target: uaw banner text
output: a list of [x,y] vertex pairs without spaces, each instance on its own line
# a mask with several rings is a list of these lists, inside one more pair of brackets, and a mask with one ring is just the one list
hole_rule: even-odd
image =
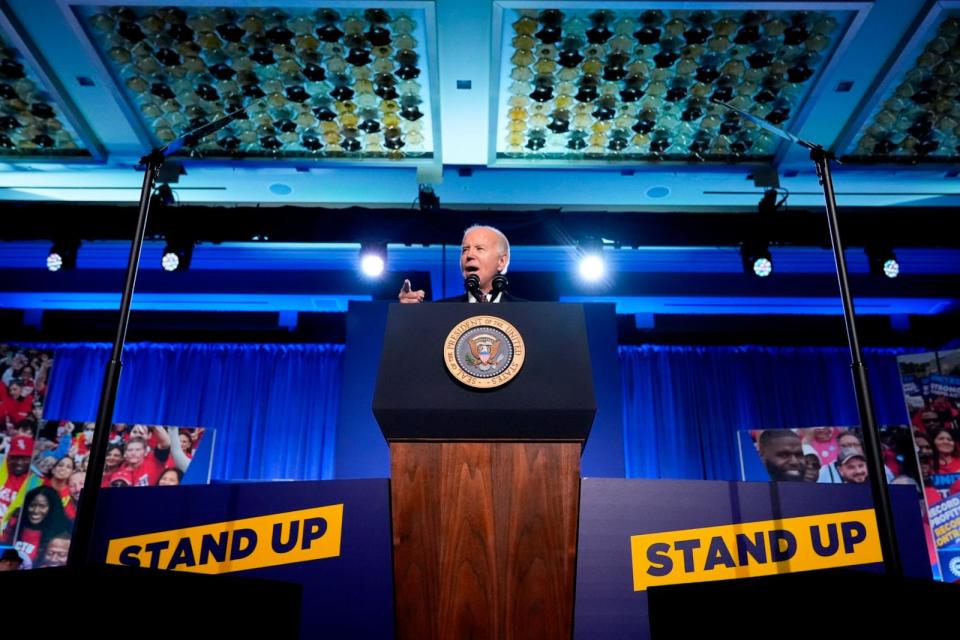
[[[831,485],[799,482],[745,483],[706,481],[586,479],[582,480],[574,632],[575,639],[645,639],[650,637],[647,603],[647,589],[665,585],[733,579],[842,567],[882,570],[882,554],[869,489],[866,485]],[[914,486],[891,486],[898,540],[907,576],[930,578],[917,497]]]

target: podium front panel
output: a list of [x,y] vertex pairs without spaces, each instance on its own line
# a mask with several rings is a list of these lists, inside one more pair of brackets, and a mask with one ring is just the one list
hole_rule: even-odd
[[[373,405],[373,411],[387,441],[422,440],[491,440],[586,441],[596,410],[583,310],[580,305],[555,303],[510,303],[491,305],[453,303],[447,304],[393,305],[389,311],[384,344]],[[524,363],[515,377],[501,387],[480,389],[462,384],[448,371],[444,357],[447,335],[465,319],[482,315],[498,317],[514,326],[524,342]]]

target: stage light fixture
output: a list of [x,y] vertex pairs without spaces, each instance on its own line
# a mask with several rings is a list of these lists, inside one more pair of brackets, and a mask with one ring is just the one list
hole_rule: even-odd
[[162,183],[157,187],[156,196],[159,197],[161,204],[165,206],[172,206],[176,201],[172,189],[168,183]]
[[384,273],[386,264],[387,250],[386,243],[364,243],[361,248],[360,255],[360,264],[362,273],[369,278],[378,278]]
[[75,240],[60,240],[54,242],[45,261],[46,267],[50,272],[55,272],[74,269],[76,267],[77,253],[79,248],[80,242]]
[[579,272],[582,279],[587,282],[598,282],[606,275],[606,264],[603,254],[603,244],[601,240],[597,239],[586,239],[580,243],[579,249],[581,255],[579,265]]
[[773,271],[773,263],[771,254],[766,242],[760,243],[745,243],[741,245],[740,252],[744,270],[747,274],[752,273],[758,277],[764,278],[770,276]]
[[864,249],[868,259],[870,273],[877,276],[882,275],[892,279],[898,277],[900,270],[900,266],[896,256],[892,249],[885,247],[880,248],[876,247],[868,247]]
[[440,208],[440,200],[432,186],[427,184],[420,184],[418,188],[419,193],[418,198],[419,207],[421,211],[428,211],[435,210]]
[[177,240],[168,239],[161,258],[161,265],[163,269],[168,272],[181,271],[186,271],[189,267],[192,259],[193,243],[189,241]]

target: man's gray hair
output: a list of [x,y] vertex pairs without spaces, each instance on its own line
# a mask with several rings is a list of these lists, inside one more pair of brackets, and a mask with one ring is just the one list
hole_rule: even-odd
[[498,237],[499,255],[506,256],[507,260],[505,265],[500,273],[506,274],[509,267],[510,259],[510,247],[509,242],[505,234],[498,229],[488,225],[475,224],[465,229],[463,236],[464,238],[472,231],[481,229],[490,231]]

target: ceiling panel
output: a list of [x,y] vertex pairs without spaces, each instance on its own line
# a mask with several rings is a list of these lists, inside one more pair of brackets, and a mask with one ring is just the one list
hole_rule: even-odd
[[497,160],[572,162],[670,160],[719,162],[772,160],[779,143],[774,136],[712,102],[717,99],[748,111],[774,125],[790,128],[856,12],[851,10],[829,10],[829,3],[805,3],[809,10],[778,10],[759,3],[751,10],[720,8],[720,3],[682,3],[682,9],[668,3],[654,3],[584,7],[580,2],[569,8],[522,8],[512,3],[501,12],[499,88],[495,142]]
[[960,159],[960,42],[960,2],[934,3],[924,20],[901,51],[867,106],[854,135],[843,150],[847,161],[870,163],[951,163]]
[[29,45],[20,35],[8,16],[0,12],[0,160],[70,159],[92,158],[91,152],[71,120],[61,94],[45,72],[40,61],[32,55]]
[[134,115],[154,144],[164,144],[231,111],[246,107],[246,114],[197,145],[195,157],[206,159],[319,159],[401,161],[431,159],[435,151],[427,29],[433,13],[415,4],[389,10],[355,6],[318,7],[315,3],[288,2],[285,6],[235,7],[186,4],[179,6],[74,6],[76,13]]

